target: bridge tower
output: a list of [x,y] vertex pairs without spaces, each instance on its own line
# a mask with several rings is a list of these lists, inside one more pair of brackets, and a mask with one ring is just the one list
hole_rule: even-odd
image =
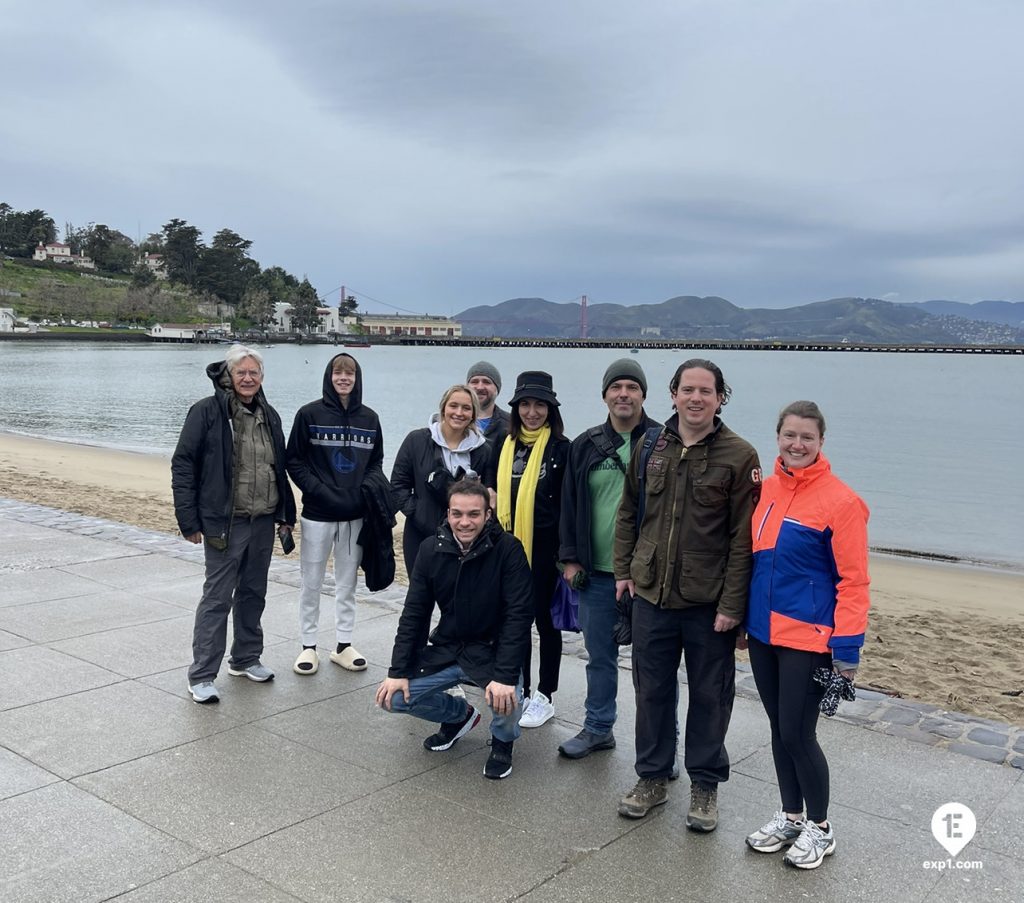
[[580,339],[587,339],[588,324],[587,323],[587,297],[585,294],[582,296],[580,317]]

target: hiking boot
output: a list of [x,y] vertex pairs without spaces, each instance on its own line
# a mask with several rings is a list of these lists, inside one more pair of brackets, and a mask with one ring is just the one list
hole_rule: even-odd
[[691,830],[705,833],[714,831],[718,823],[717,788],[695,783],[691,785],[691,802],[686,818],[686,825]]
[[623,816],[636,819],[643,818],[655,807],[667,803],[667,778],[640,778],[635,787],[619,802],[618,813]]
[[772,819],[758,830],[746,837],[746,842],[749,847],[757,852],[766,853],[776,852],[794,843],[800,835],[805,823],[801,820],[795,821],[788,819],[784,811],[780,810],[773,815]]
[[579,759],[587,756],[591,753],[597,751],[615,749],[616,743],[612,730],[602,734],[596,733],[583,729],[574,737],[559,745],[558,750],[562,756],[572,759]]
[[555,710],[549,698],[544,694],[538,691],[529,700],[519,721],[520,728],[533,728],[541,726],[553,717]]
[[257,662],[244,668],[237,668],[230,665],[228,670],[229,674],[235,676],[244,676],[255,682],[266,682],[272,680],[275,676],[272,670],[259,662]]
[[471,730],[479,723],[481,715],[473,706],[469,704],[467,714],[463,720],[455,722],[447,722],[440,725],[439,731],[425,739],[423,744],[425,749],[433,751],[445,751],[452,747],[457,741]]
[[505,778],[512,773],[512,763],[513,741],[503,741],[492,737],[490,754],[485,764],[483,773],[486,778],[496,780]]
[[213,681],[205,681],[189,686],[189,690],[195,703],[204,704],[217,703],[219,700],[219,695],[217,690]]
[[788,865],[802,869],[815,869],[821,865],[825,857],[833,854],[836,846],[834,835],[831,824],[825,830],[811,820],[805,820],[802,832],[785,855],[784,862]]

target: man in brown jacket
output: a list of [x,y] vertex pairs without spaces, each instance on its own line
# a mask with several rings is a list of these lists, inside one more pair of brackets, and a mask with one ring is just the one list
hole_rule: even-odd
[[[761,475],[756,449],[727,428],[718,416],[731,394],[720,369],[709,360],[693,359],[680,365],[669,385],[675,411],[652,447],[634,449],[616,524],[614,572],[617,598],[633,594],[633,675],[636,698],[636,768],[640,781],[619,803],[619,814],[638,819],[667,800],[667,782],[672,771],[677,737],[678,667],[685,657],[689,698],[684,737],[684,766],[691,780],[691,801],[686,823],[693,831],[713,831],[717,826],[717,786],[729,777],[729,761],[724,742],[735,696],[735,631],[745,614],[751,566],[751,517],[759,494]],[[644,458],[642,481],[638,470]]]

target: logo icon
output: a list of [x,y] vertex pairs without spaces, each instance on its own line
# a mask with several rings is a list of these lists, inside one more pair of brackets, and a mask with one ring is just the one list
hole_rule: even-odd
[[957,856],[975,836],[977,825],[975,815],[969,807],[961,803],[951,802],[939,807],[932,816],[931,829],[934,837],[952,857]]

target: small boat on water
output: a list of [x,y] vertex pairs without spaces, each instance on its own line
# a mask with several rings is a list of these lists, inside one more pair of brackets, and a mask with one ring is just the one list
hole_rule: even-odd
[[633,354],[639,354],[639,348],[630,348],[630,353]]

